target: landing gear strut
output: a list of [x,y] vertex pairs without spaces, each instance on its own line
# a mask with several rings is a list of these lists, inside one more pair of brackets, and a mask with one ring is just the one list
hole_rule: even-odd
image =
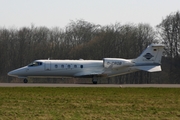
[[93,84],[97,84],[97,79],[98,81],[97,76],[93,76],[92,81]]
[[25,83],[28,83],[28,80],[26,78],[22,81]]

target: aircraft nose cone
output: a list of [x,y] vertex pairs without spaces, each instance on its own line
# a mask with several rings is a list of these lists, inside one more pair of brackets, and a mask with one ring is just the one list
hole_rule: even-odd
[[8,71],[8,76],[16,76],[15,73],[15,71],[10,71],[9,73]]
[[15,69],[17,70],[13,70],[9,72],[8,73],[9,76],[18,77],[20,75],[21,71],[20,69]]
[[21,77],[25,75],[25,71],[27,67],[25,66],[26,67],[19,68],[11,71],[7,73],[8,75],[9,76],[18,77],[22,76]]
[[10,72],[8,72],[8,76],[11,76],[12,73]]

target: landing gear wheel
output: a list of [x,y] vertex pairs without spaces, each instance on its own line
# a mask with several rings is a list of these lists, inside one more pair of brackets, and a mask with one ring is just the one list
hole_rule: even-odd
[[28,80],[26,79],[23,80],[24,83],[28,83]]
[[93,76],[92,81],[93,84],[97,84],[97,79],[98,81],[97,76]]
[[97,81],[93,81],[93,84],[97,84]]

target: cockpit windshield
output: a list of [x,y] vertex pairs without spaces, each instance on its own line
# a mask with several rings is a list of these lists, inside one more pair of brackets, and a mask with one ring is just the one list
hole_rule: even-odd
[[35,61],[33,62],[28,65],[29,67],[36,66],[41,66],[42,64],[42,62],[39,62]]

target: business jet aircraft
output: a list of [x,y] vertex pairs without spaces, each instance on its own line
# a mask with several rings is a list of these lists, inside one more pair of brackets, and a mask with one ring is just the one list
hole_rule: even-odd
[[150,44],[144,51],[140,56],[135,59],[110,58],[105,58],[102,60],[81,60],[83,59],[77,60],[36,60],[28,65],[9,72],[8,75],[11,76],[20,78],[24,78],[24,83],[28,83],[27,77],[50,77],[48,76],[55,77],[88,77],[92,78],[92,83],[96,84],[99,77],[111,77],[125,74],[135,72],[141,70],[147,71],[150,72],[154,72],[161,71],[161,60],[164,47],[164,45],[160,44]]

